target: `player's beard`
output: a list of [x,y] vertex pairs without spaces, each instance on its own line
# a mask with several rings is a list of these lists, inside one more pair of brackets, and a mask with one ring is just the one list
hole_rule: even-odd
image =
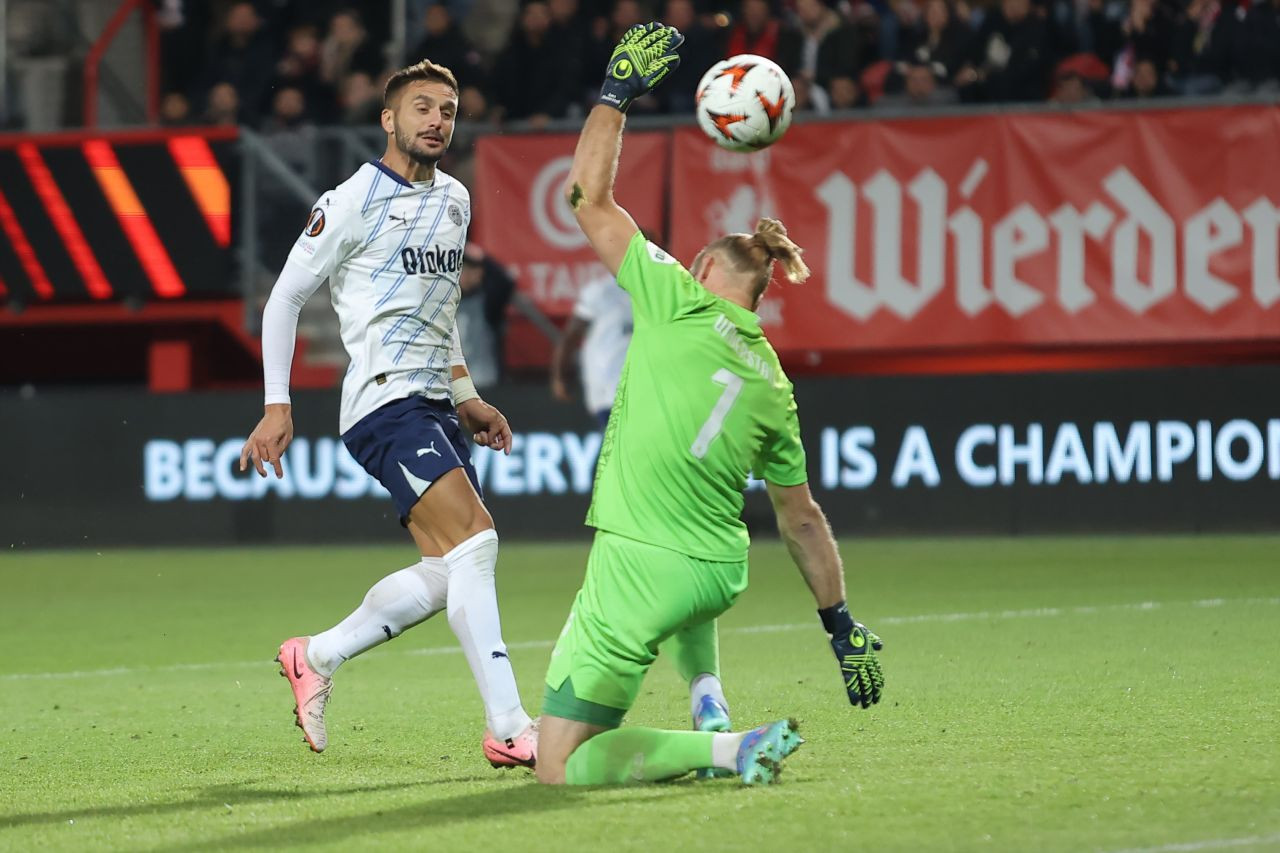
[[439,161],[448,147],[447,139],[440,154],[426,151],[422,147],[425,143],[414,134],[405,132],[396,124],[395,131],[395,136],[397,147],[410,160],[420,165],[435,166]]

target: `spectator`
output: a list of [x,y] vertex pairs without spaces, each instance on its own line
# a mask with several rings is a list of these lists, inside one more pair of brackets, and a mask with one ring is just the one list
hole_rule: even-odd
[[1174,23],[1170,53],[1169,69],[1174,88],[1181,94],[1188,95],[1212,94],[1220,90],[1227,72],[1228,52],[1236,20],[1229,10],[1225,12],[1219,0],[1190,0]]
[[366,72],[357,71],[350,74],[344,79],[340,91],[339,100],[342,122],[348,125],[366,127],[378,121],[382,108],[382,92]]
[[1031,11],[1030,0],[1001,0],[999,8],[991,11],[984,20],[973,45],[969,60],[961,69],[957,77],[962,100],[1013,101],[1044,100],[1050,62],[1048,37],[1044,21]]
[[780,26],[778,20],[773,17],[768,0],[740,0],[740,21],[731,29],[726,48],[726,57],[741,54],[753,54],[777,61]]
[[274,59],[271,43],[253,4],[249,2],[236,2],[229,7],[224,24],[224,34],[216,41],[207,70],[206,80],[230,84],[236,90],[238,106],[255,112],[261,108],[272,77]]
[[722,55],[718,32],[704,25],[697,17],[693,0],[667,0],[663,12],[662,22],[675,27],[685,36],[685,43],[680,49],[682,60],[680,66],[658,90],[658,96],[662,99],[664,112],[673,113],[690,113],[694,111],[697,86],[702,76]]
[[915,0],[892,0],[888,5],[887,14],[882,14],[879,21],[878,34],[881,57],[887,60],[893,60],[902,56],[909,48],[910,36],[920,25],[921,11]]
[[1236,77],[1242,82],[1252,87],[1274,91],[1280,83],[1280,0],[1257,0],[1249,8],[1235,40],[1236,54],[1233,64]]
[[1033,14],[1039,15],[1045,21],[1050,60],[1060,57],[1073,55],[1082,51],[1082,43],[1088,41],[1085,32],[1085,10],[1077,6],[1082,3],[1087,7],[1088,0],[1033,0],[1035,5]]
[[1138,98],[1151,98],[1167,96],[1169,92],[1155,63],[1149,59],[1142,59],[1136,63],[1130,85],[1127,90],[1121,93],[1123,97]]
[[[685,33],[681,66],[655,94],[638,100],[633,109],[683,113],[693,110],[697,82],[713,61],[727,54],[752,52],[774,58],[793,77],[800,112],[867,104],[888,90],[887,104],[947,103],[955,91],[963,101],[1041,100],[1052,88],[1054,103],[1077,103],[1095,98],[1210,94],[1226,86],[1241,91],[1280,86],[1280,0],[990,0],[995,6],[970,5],[964,0],[780,0],[788,12],[784,23],[771,11],[779,0],[740,0],[735,25],[713,5],[699,11],[698,0],[663,0],[659,16]],[[350,0],[218,0],[169,5],[163,22],[164,122],[205,121],[279,126],[286,123],[278,112],[273,88],[300,91],[307,120],[367,124],[379,108],[373,95],[385,66],[374,23],[366,19],[387,4],[366,4],[356,13]],[[426,55],[455,69],[466,92],[464,115],[470,123],[509,118],[542,124],[592,102],[601,73],[618,38],[630,26],[654,16],[636,0],[613,0],[605,16],[606,0],[527,0],[513,34],[495,59],[503,78],[486,81],[482,59],[449,12],[468,0],[422,0],[413,4],[422,23],[421,38],[408,60]],[[1108,66],[1108,79],[1096,79],[1094,65],[1051,72],[1059,57],[1086,57],[1073,46],[1082,44]]]
[[291,87],[300,91],[312,112],[312,117],[318,120],[329,121],[339,118],[334,95],[334,88],[323,81],[320,75],[320,43],[316,28],[311,25],[301,25],[291,29],[287,35],[285,52],[276,65],[275,88]]
[[298,87],[286,86],[276,90],[272,102],[272,111],[263,128],[266,133],[278,133],[298,128],[307,118],[307,105],[304,93]]
[[868,66],[856,79],[859,97],[864,104],[874,105],[885,93],[893,73],[893,63],[886,60],[880,60]]
[[320,61],[320,76],[325,82],[335,86],[348,74],[355,71],[362,71],[375,78],[382,73],[385,64],[381,49],[368,35],[359,13],[352,9],[346,9],[334,15],[330,22],[329,32],[321,46]]
[[459,109],[460,119],[469,125],[484,123],[488,121],[490,109],[488,100],[481,88],[474,85],[463,85],[459,97]]
[[794,113],[813,113],[819,115],[825,115],[829,113],[831,108],[828,96],[824,89],[812,83],[802,75],[792,80],[795,97]]
[[794,24],[782,27],[778,39],[778,62],[793,80],[802,77],[821,86],[836,76],[856,76],[865,64],[868,52],[860,31],[852,24],[844,21],[839,14],[822,0],[796,0]]
[[1112,65],[1112,85],[1118,92],[1129,88],[1136,65],[1140,60],[1151,60],[1159,70],[1167,66],[1174,24],[1164,7],[1155,0],[1130,0],[1128,13],[1122,21],[1117,22],[1097,14],[1090,18],[1096,52]]
[[1094,102],[1099,100],[1088,81],[1075,69],[1067,69],[1056,75],[1053,90],[1049,100],[1053,103],[1064,105],[1076,105]]
[[500,115],[509,120],[529,119],[536,125],[545,124],[548,119],[566,116],[568,104],[576,100],[577,85],[574,78],[574,67],[559,45],[549,38],[551,20],[547,4],[541,0],[530,0],[522,10],[518,26],[507,47],[498,58],[494,70],[494,93]]
[[858,84],[854,78],[847,76],[837,76],[830,80],[827,89],[830,107],[834,111],[860,108],[867,105],[866,99]]
[[515,291],[515,282],[505,269],[477,245],[469,243],[464,252],[464,265],[460,280],[461,297],[457,308],[456,321],[463,344],[469,372],[477,388],[486,388],[498,383],[502,373],[507,307]]
[[[193,9],[186,3],[178,16],[161,13],[158,18],[161,53],[161,67],[165,90],[185,93],[192,103],[200,92],[200,86],[209,84],[208,69],[211,46],[210,34],[214,29],[214,16],[206,4],[200,4]],[[9,23],[11,39],[17,38],[12,18]],[[11,53],[15,46],[10,42]]]
[[[602,74],[608,63],[614,48],[625,32],[632,26],[649,20],[636,0],[616,0],[608,18],[595,18],[587,58],[581,73],[592,102],[599,89]],[[647,96],[632,103],[633,109],[638,105],[642,110],[648,100],[652,106],[653,97]]]
[[190,104],[186,96],[178,92],[168,92],[163,96],[160,106],[160,124],[167,126],[180,126],[190,123],[191,118]]
[[236,88],[228,82],[221,82],[216,84],[209,90],[206,100],[206,106],[203,118],[204,123],[212,125],[236,125],[240,123],[240,100]]
[[472,45],[453,19],[447,6],[440,2],[427,8],[423,20],[423,36],[405,59],[407,65],[425,58],[451,69],[461,86],[469,84],[483,85],[483,75],[479,53]]
[[319,80],[320,64],[320,43],[316,27],[309,25],[303,25],[291,29],[287,35],[285,52],[276,66],[276,72],[280,77],[292,80]]
[[957,19],[949,0],[927,0],[921,20],[910,32],[904,34],[898,58],[907,62],[923,63],[942,67],[944,79],[950,80],[962,64],[969,50],[970,32],[966,26]]
[[939,63],[933,64],[926,62],[912,62],[904,64],[895,86],[897,93],[882,98],[874,104],[877,108],[886,107],[902,108],[932,106],[950,104],[956,101],[955,92],[939,80],[940,75],[945,82],[945,67]]
[[563,50],[574,67],[572,73],[576,85],[571,103],[584,102],[591,91],[599,86],[602,68],[588,67],[588,63],[584,61],[592,44],[591,22],[586,15],[581,13],[579,0],[548,0],[548,9],[551,19],[551,38],[557,43],[563,45]]
[[1070,56],[1058,63],[1054,72],[1054,87],[1049,100],[1054,103],[1065,104],[1074,104],[1097,101],[1110,94],[1110,70],[1104,62],[1094,54],[1081,52]]
[[929,106],[954,103],[956,99],[955,93],[947,86],[939,84],[939,76],[945,77],[945,67],[940,64],[917,62],[910,66],[905,77],[905,92],[909,106]]

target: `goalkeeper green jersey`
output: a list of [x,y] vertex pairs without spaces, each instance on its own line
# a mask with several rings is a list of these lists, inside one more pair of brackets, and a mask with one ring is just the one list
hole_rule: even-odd
[[601,449],[588,525],[705,560],[732,562],[745,560],[750,538],[741,517],[748,474],[781,486],[797,485],[808,481],[793,390],[754,313],[709,292],[674,258],[638,233],[631,240],[616,279],[633,300],[634,332]]

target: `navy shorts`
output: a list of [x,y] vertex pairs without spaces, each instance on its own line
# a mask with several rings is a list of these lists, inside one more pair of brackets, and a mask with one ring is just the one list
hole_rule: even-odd
[[341,437],[353,457],[390,492],[402,525],[407,525],[411,509],[434,482],[453,469],[462,467],[479,496],[483,494],[470,455],[469,439],[460,426],[456,411],[450,402],[415,396],[387,403],[364,417]]

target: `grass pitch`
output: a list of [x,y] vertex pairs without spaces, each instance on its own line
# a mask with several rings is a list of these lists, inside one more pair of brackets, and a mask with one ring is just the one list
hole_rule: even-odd
[[[308,845],[333,849],[610,850],[1179,850],[1280,849],[1280,537],[1186,538],[875,541],[844,543],[853,612],[885,637],[886,700],[870,712],[849,707],[807,591],[779,544],[762,542],[752,552],[752,586],[721,624],[724,679],[739,726],[795,715],[808,741],[773,788],[745,789],[730,780],[585,790],[539,788],[526,771],[494,772],[481,757],[482,712],[470,675],[442,617],[348,664],[336,677],[327,753],[311,755],[292,724],[292,698],[270,659],[283,637],[325,628],[352,609],[372,581],[413,559],[405,547],[16,554],[0,561],[0,849],[277,849]],[[549,653],[585,566],[586,545],[504,545],[499,570],[505,630],[528,709],[536,712]],[[628,723],[683,728],[689,725],[686,689],[661,660]]]

